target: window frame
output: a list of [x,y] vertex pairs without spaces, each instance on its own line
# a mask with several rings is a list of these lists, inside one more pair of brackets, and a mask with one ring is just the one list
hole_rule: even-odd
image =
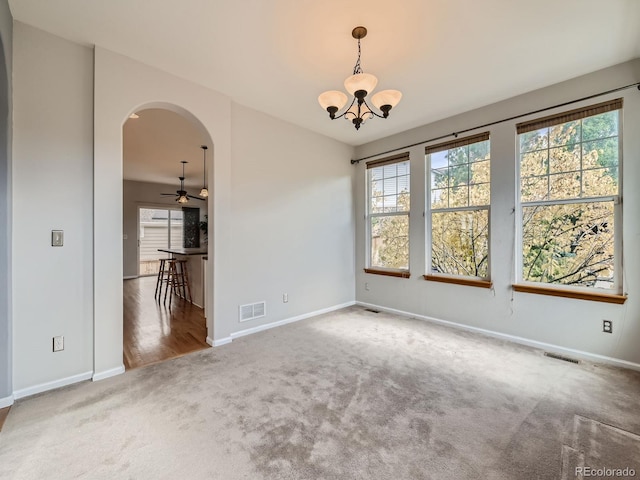
[[[492,288],[491,272],[491,174],[487,183],[489,187],[489,203],[485,205],[472,205],[432,209],[431,154],[443,151],[447,151],[460,146],[467,146],[486,141],[489,141],[489,168],[491,173],[492,162],[490,131],[488,131],[451,141],[425,147],[425,167],[425,271],[424,280],[488,288]],[[455,274],[436,272],[432,271],[433,251],[433,213],[468,212],[487,211],[487,275],[483,277],[472,275]],[[469,166],[474,162],[466,162]],[[472,184],[467,183],[467,188]]]
[[[520,146],[520,135],[525,134],[516,132],[515,137],[516,178],[516,196],[515,207],[516,219],[514,272],[515,280],[513,287],[515,291],[548,295],[621,304],[627,299],[624,293],[623,250],[623,193],[624,189],[623,174],[623,113],[622,98],[603,102],[603,104],[613,104],[619,101],[619,106],[611,110],[617,113],[618,119],[618,132],[616,136],[618,140],[618,162],[616,167],[618,174],[618,190],[617,195],[612,195],[552,199],[522,202],[522,154]],[[524,279],[523,244],[523,230],[524,208],[528,207],[586,203],[613,202],[614,236],[614,280],[612,288],[608,288],[570,285],[558,283],[537,282]],[[587,111],[601,104],[576,109],[570,112],[561,112],[548,118],[568,116],[574,112]],[[565,119],[539,128],[551,128],[574,120]],[[581,173],[592,169],[583,169],[581,164],[580,170],[560,173]],[[584,115],[580,120],[593,117],[606,112]],[[581,138],[579,144],[582,150],[583,143],[581,131]],[[549,178],[553,174],[548,173],[545,177]],[[542,120],[533,119],[531,123]],[[552,147],[548,146],[545,150],[549,151]],[[600,140],[589,139],[587,142]]]
[[[372,190],[373,184],[372,173],[375,168],[383,167],[387,165],[405,163],[407,164],[407,173],[409,189],[409,198],[411,198],[411,165],[409,152],[403,153],[375,160],[367,163],[365,170],[365,199],[366,203],[365,212],[365,239],[366,245],[365,249],[366,255],[364,273],[404,278],[410,278],[410,262],[411,258],[410,237],[410,206],[406,211],[398,212],[384,212],[372,213],[371,208]],[[372,218],[388,218],[396,216],[406,216],[408,225],[407,268],[392,268],[373,265],[371,242],[372,244],[372,235],[371,222]]]

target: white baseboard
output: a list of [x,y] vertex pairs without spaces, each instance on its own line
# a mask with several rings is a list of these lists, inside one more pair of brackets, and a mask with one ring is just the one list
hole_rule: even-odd
[[47,391],[59,388],[83,381],[89,380],[92,378],[93,372],[87,372],[53,381],[18,390],[13,392],[13,397],[15,400],[26,397]]
[[92,379],[94,381],[98,381],[106,379],[115,376],[125,373],[125,369],[124,365],[119,365],[121,366],[108,370],[102,372],[94,373]]
[[278,321],[235,332],[230,335],[230,338],[233,339],[267,330],[313,317],[345,308],[356,304],[356,301],[352,301],[337,305],[315,311]]
[[209,338],[207,340],[207,344],[208,342],[211,346],[216,347],[222,346],[228,344],[232,342],[232,338],[230,337],[225,337],[217,340],[213,340]]
[[403,316],[414,318],[463,330],[470,331],[528,346],[555,353],[564,354],[579,359],[597,363],[602,363],[614,366],[640,371],[640,364],[635,363],[620,359],[569,348],[516,336],[440,319],[395,309],[373,304],[361,302],[356,302],[357,305]]
[[351,306],[355,305],[356,301],[352,301],[337,305],[293,317],[270,323],[261,325],[251,328],[238,331],[233,333],[229,336],[217,340],[213,340],[207,337],[207,343],[215,347],[225,345],[231,343],[233,339],[249,335],[295,322],[327,313]]
[[0,398],[0,409],[8,407],[14,404],[14,397],[12,394],[11,396]]

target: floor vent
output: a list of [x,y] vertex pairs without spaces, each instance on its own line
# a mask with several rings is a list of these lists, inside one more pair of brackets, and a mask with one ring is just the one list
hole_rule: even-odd
[[266,316],[266,302],[262,301],[257,303],[242,305],[239,308],[240,322],[248,321]]
[[378,314],[379,313],[381,312],[378,310],[373,309],[369,308],[365,308],[365,311]]
[[580,364],[579,360],[578,360],[560,355],[553,353],[549,352],[545,352],[544,355],[548,357],[556,359],[575,364]]

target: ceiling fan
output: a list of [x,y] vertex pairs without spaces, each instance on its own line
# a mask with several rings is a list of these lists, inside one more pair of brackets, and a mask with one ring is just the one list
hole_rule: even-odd
[[177,197],[176,202],[183,204],[189,202],[189,199],[196,199],[204,201],[204,198],[200,198],[196,196],[189,195],[185,189],[184,186],[185,172],[184,174],[185,164],[189,162],[183,160],[181,161],[182,165],[182,176],[179,177],[180,183],[180,189],[175,192],[177,193],[161,193],[161,196],[173,196]]

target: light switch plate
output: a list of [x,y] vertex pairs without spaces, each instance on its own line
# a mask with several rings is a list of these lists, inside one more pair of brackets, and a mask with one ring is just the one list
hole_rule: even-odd
[[63,246],[64,238],[64,232],[61,230],[52,230],[51,235],[51,245],[54,246]]

